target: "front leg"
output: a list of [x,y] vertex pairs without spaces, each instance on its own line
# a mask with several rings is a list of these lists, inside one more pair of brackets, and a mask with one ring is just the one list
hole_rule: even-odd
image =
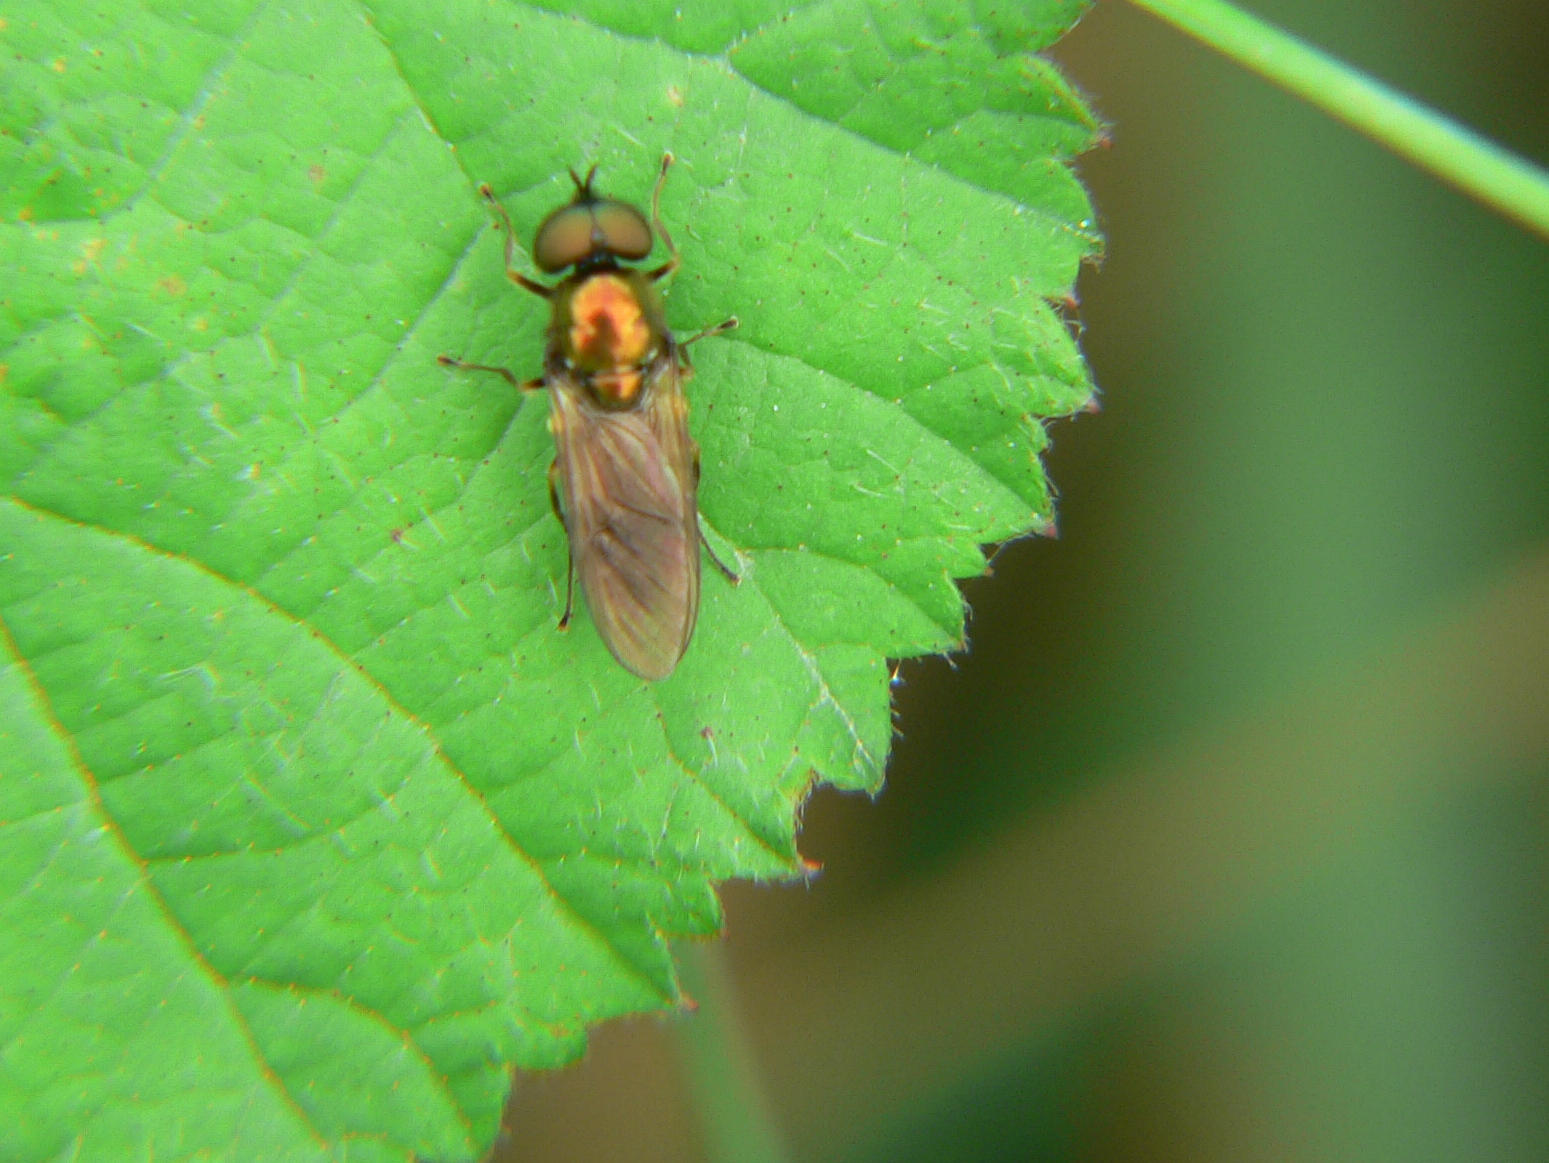
[[504,232],[504,257],[505,273],[510,280],[546,300],[552,297],[553,289],[530,278],[515,268],[514,260],[515,252],[515,233],[507,212],[496,197],[488,184],[481,184],[479,191],[493,209]]

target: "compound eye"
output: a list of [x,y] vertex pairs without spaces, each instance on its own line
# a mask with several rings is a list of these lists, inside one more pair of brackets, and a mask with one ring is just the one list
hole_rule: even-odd
[[627,203],[587,198],[568,204],[550,214],[539,227],[534,241],[534,261],[541,271],[551,274],[594,259],[613,258],[632,260],[643,258],[650,252],[653,240],[650,228],[640,211]]
[[594,253],[592,205],[584,203],[571,203],[553,212],[542,222],[535,236],[534,249],[534,261],[542,272],[552,274],[583,261]]
[[644,217],[638,209],[626,203],[608,200],[595,203],[592,207],[594,223],[593,243],[601,242],[599,248],[625,260],[643,259],[652,249],[652,232]]

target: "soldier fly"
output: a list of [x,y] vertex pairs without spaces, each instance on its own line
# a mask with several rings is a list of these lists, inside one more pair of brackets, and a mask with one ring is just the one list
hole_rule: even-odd
[[[570,170],[575,196],[543,220],[534,236],[533,259],[542,274],[570,272],[552,287],[528,277],[514,266],[515,235],[508,215],[487,185],[480,188],[504,232],[506,277],[551,304],[542,378],[523,382],[508,369],[438,357],[447,366],[494,372],[522,389],[548,388],[556,457],[549,469],[549,497],[568,537],[567,597],[560,628],[569,624],[576,573],[600,636],[618,662],[639,677],[653,681],[670,675],[687,648],[696,623],[700,586],[700,543],[719,570],[735,583],[738,577],[711,552],[698,524],[699,449],[688,432],[684,384],[694,374],[686,348],[697,340],[738,326],[735,317],[679,342],[668,328],[658,283],[679,268],[680,254],[660,219],[659,200],[673,156],[665,153],[652,195],[650,224],[635,206],[594,193],[595,166],[582,178]],[[623,265],[645,259],[653,247],[653,225],[669,256],[652,270]]]

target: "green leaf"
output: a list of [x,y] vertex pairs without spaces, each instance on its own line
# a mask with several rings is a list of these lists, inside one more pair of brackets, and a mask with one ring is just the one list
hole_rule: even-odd
[[[717,881],[800,876],[795,813],[815,781],[875,791],[891,739],[888,659],[961,646],[964,610],[953,579],[982,570],[981,546],[1048,523],[1040,420],[1083,407],[1092,388],[1054,301],[1098,245],[1090,209],[1064,163],[1098,132],[1078,96],[1033,52],[1080,12],[1069,0],[1024,4],[1015,16],[964,5],[815,4],[579,5],[570,13],[511,5],[233,3],[23,6],[0,23],[0,255],[9,274],[0,317],[0,668],[0,1113],[11,1157],[477,1158],[494,1136],[512,1065],[540,1069],[575,1057],[592,1022],[678,1002],[668,940],[718,930]],[[547,501],[546,400],[435,362],[440,353],[536,373],[546,311],[502,276],[502,241],[476,191],[486,181],[504,198],[521,241],[570,190],[565,168],[598,163],[600,190],[643,205],[665,149],[677,155],[662,202],[685,263],[666,294],[673,325],[687,332],[737,313],[741,330],[696,346],[692,427],[703,448],[705,532],[742,584],[707,571],[697,638],[671,678],[647,685],[615,665],[583,612],[560,634],[567,547]]]

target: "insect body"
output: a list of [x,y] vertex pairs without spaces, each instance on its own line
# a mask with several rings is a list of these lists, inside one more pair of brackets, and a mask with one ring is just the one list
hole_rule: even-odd
[[[672,156],[665,155],[652,198],[652,222],[668,250],[668,261],[649,271],[622,264],[645,258],[653,246],[652,228],[635,206],[597,196],[591,187],[595,168],[583,179],[572,172],[576,196],[544,219],[535,236],[534,259],[542,273],[571,272],[551,287],[513,269],[513,236],[509,219],[487,187],[482,188],[506,231],[506,275],[551,304],[542,379],[522,384],[508,369],[463,363],[443,356],[443,364],[499,373],[519,387],[550,389],[550,426],[558,453],[550,469],[550,497],[568,535],[572,585],[575,572],[601,637],[620,664],[643,679],[662,679],[673,671],[690,641],[697,617],[700,583],[698,510],[699,449],[689,434],[683,385],[694,373],[685,348],[699,338],[735,327],[735,318],[679,343],[668,328],[657,283],[678,268],[679,255],[659,217],[659,196]],[[568,585],[563,627],[571,615],[572,587]],[[711,559],[733,582],[737,578],[711,554]]]

